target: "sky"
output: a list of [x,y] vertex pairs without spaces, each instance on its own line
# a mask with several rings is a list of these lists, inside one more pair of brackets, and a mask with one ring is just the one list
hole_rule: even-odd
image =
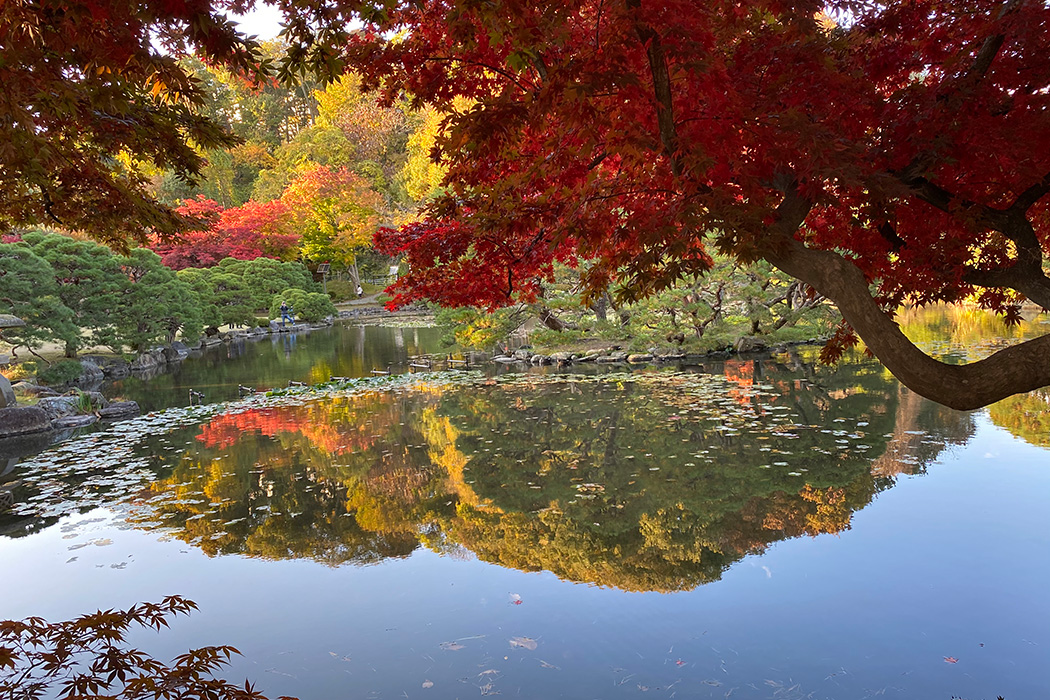
[[230,19],[236,23],[246,35],[255,35],[259,40],[269,40],[275,38],[281,29],[281,14],[275,6],[259,2],[253,10],[245,15],[229,14]]

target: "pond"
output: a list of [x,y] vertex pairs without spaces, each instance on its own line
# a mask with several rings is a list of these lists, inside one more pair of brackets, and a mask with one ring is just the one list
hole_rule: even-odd
[[[131,641],[164,658],[204,644],[233,644],[243,652],[224,676],[251,679],[267,694],[310,698],[465,698],[496,694],[534,698],[996,698],[1045,697],[1050,691],[1050,606],[1045,591],[1050,569],[1050,462],[1035,393],[1002,410],[959,413],[925,401],[903,388],[876,363],[857,357],[832,368],[817,365],[811,350],[683,367],[504,373],[449,372],[357,379],[236,398],[236,383],[271,385],[365,374],[389,360],[346,345],[358,330],[349,326],[300,338],[291,353],[258,344],[259,366],[216,365],[214,375],[188,361],[176,376],[140,388],[154,395],[156,412],[62,444],[17,465],[16,505],[0,522],[0,558],[8,575],[0,619],[39,615],[55,619],[180,593],[201,607],[160,635],[143,632]],[[230,402],[190,408],[179,405],[184,386],[220,385]],[[430,329],[409,352],[436,350]]]

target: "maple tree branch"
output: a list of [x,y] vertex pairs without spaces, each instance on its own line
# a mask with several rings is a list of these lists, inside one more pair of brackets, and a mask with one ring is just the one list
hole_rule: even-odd
[[787,192],[768,231],[776,243],[767,248],[763,256],[780,270],[806,283],[835,303],[845,320],[865,342],[869,350],[906,386],[919,394],[944,405],[961,410],[978,408],[1015,394],[1030,391],[1050,383],[1050,365],[1045,359],[1050,351],[1050,334],[999,351],[986,359],[963,365],[949,365],[927,355],[905,336],[898,325],[880,306],[871,293],[868,282],[858,266],[838,252],[808,248],[793,235],[813,205],[792,189]]
[[[965,78],[983,78],[986,74],[1005,41],[1005,36],[1002,32],[986,38],[976,55]],[[1001,7],[995,20],[1001,20],[1018,9],[1023,4],[1024,0],[1010,0]]]
[[499,67],[476,61],[472,61],[456,57],[430,56],[425,60],[440,63],[457,63],[478,68],[489,70],[505,78],[511,82],[524,92],[530,91],[513,75]]
[[604,0],[600,0],[598,8],[595,26],[594,48],[596,52],[600,45],[599,37],[603,11],[604,11]]
[[913,173],[918,164],[914,162],[894,175],[920,199],[941,211],[954,215],[961,210],[975,212],[979,223],[999,232],[1015,244],[1017,251],[1016,258],[1010,265],[990,270],[968,269],[962,280],[975,286],[1008,288],[1017,291],[1044,308],[1050,310],[1050,279],[1043,271],[1043,250],[1031,222],[1026,217],[1027,210],[1050,191],[1050,174],[1021,193],[1009,208],[999,209],[961,198],[922,176]]
[[1043,179],[1029,187],[1018,196],[1008,210],[1017,210],[1023,213],[1029,209],[1050,191],[1050,172]]
[[[655,95],[658,129],[661,142],[665,153],[670,160],[672,171],[675,176],[680,176],[683,170],[679,153],[679,140],[675,125],[672,95],[669,72],[666,58],[660,38],[656,31],[639,20],[635,20],[635,31],[646,50]],[[636,16],[640,14],[642,0],[626,0],[627,8]]]

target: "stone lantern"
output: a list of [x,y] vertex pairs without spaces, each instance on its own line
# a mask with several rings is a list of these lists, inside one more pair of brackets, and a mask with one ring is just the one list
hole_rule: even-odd
[[[16,399],[10,383],[8,379],[0,373],[0,409],[13,406],[15,405]],[[5,330],[11,328],[24,327],[26,322],[15,316],[7,314],[0,314],[0,335]],[[3,358],[4,362],[0,364],[6,364],[6,358]]]

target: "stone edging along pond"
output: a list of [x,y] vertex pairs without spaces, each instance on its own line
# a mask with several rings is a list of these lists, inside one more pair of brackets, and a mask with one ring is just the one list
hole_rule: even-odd
[[[96,390],[63,394],[51,387],[21,381],[9,386],[7,378],[0,377],[0,389],[4,389],[4,401],[0,403],[0,439],[19,438],[88,426],[100,420],[121,420],[137,415],[140,407],[133,401],[110,402]],[[303,332],[330,327],[334,321],[330,319],[317,323],[298,323],[287,326],[272,320],[268,326],[241,330],[233,329],[202,338],[190,345],[178,341],[140,354],[130,361],[122,357],[87,354],[78,357],[83,371],[78,378],[64,387],[97,386],[104,378],[117,379],[131,375],[148,378],[170,364],[178,363],[206,348],[245,339],[256,339],[275,334]],[[41,397],[35,406],[17,406],[17,396]]]

